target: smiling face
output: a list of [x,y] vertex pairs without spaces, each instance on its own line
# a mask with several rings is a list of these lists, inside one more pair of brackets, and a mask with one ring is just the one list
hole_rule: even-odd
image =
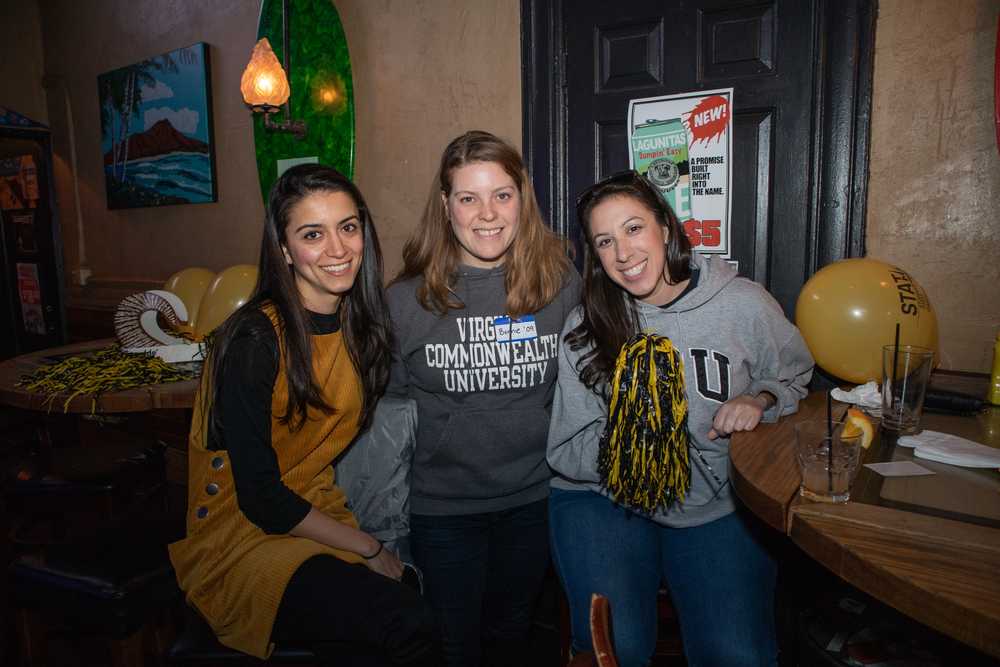
[[296,286],[306,308],[316,313],[331,314],[335,312],[341,299],[352,287],[361,265],[364,245],[362,225],[357,207],[351,196],[345,192],[318,191],[308,195],[290,209],[285,232],[286,239],[282,247],[285,258],[293,272]]
[[668,275],[666,263],[667,254],[666,243],[668,232],[666,227],[660,225],[653,212],[639,200],[627,195],[609,196],[590,210],[588,229],[594,250],[605,272],[611,280],[638,299],[654,305],[662,305],[669,301],[676,287],[667,282]]
[[451,194],[442,196],[454,235],[460,246],[460,263],[481,268],[492,268],[503,264],[507,252],[515,238],[520,218],[521,198],[517,185],[497,162],[472,162],[454,169],[451,174]]

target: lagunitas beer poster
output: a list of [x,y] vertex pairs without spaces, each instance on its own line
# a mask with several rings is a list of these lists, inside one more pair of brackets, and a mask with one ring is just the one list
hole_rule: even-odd
[[731,251],[730,242],[732,127],[732,88],[728,88],[631,100],[628,109],[630,167],[643,174],[659,189],[682,223],[695,249],[701,252],[729,257]]

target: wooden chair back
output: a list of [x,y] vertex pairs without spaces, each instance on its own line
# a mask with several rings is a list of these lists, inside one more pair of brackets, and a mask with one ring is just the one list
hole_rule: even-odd
[[618,667],[619,664],[615,655],[611,626],[610,609],[608,600],[605,596],[594,593],[591,598],[590,623],[592,641],[597,667]]

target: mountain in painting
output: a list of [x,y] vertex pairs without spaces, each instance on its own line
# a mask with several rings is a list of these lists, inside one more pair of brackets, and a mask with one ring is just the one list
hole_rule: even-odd
[[[174,152],[184,152],[209,154],[209,147],[206,143],[186,136],[175,129],[167,119],[161,119],[144,132],[130,135],[128,139],[127,154],[127,159],[132,160],[168,154]],[[104,156],[104,165],[112,165],[114,160],[113,151],[108,151]]]

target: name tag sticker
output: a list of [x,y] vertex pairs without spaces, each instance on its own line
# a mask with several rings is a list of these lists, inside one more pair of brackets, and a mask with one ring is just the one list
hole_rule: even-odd
[[530,340],[537,338],[537,325],[533,315],[526,315],[519,318],[511,318],[507,316],[499,317],[493,320],[495,340],[499,342],[514,342]]
[[511,328],[511,318],[505,316],[494,318],[493,322],[494,330],[495,340],[499,342],[510,342]]

